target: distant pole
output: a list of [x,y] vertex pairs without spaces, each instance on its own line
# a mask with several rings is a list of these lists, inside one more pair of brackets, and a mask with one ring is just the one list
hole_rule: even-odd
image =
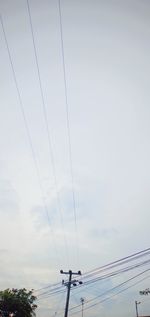
[[136,317],[139,317],[138,312],[138,304],[142,303],[140,302],[135,301],[136,314]]
[[[69,281],[65,283],[63,280],[63,284],[67,286],[67,292],[66,303],[64,317],[68,317],[68,312],[69,304],[70,294],[71,284],[75,285],[73,286],[77,285],[75,283],[79,281],[75,280],[72,281],[72,275],[81,275],[81,271],[76,272],[72,272],[70,269],[68,272],[64,272],[62,269],[60,272],[62,274],[68,274],[69,276]],[[79,282],[80,284],[82,283],[80,282]]]
[[83,313],[84,303],[84,298],[80,298],[80,299],[82,306],[82,317],[83,317]]

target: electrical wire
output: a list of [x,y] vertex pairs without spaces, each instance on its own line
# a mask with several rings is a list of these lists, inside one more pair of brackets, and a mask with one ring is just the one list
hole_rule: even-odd
[[[105,280],[109,278],[109,279],[117,276],[123,273],[126,273],[134,269],[140,268],[150,263],[150,260],[146,260],[148,261],[142,261],[144,262],[137,263],[131,266],[128,266],[120,270],[115,271],[111,272],[108,274],[103,275],[99,277],[96,281],[90,280],[86,282],[82,285],[79,285],[75,287],[77,288],[72,288],[73,291],[78,290],[78,294],[79,293],[81,288],[83,288],[87,290],[87,288],[92,287],[90,286],[94,284],[93,283]],[[46,295],[46,298],[54,295],[63,292],[62,287],[63,286],[59,286],[54,288],[53,289],[42,293],[38,295],[38,298],[41,299],[45,298]]]
[[40,92],[41,96],[42,106],[45,123],[47,135],[50,160],[52,166],[54,182],[55,183],[57,202],[58,206],[58,210],[60,217],[61,225],[63,230],[64,242],[65,247],[66,251],[67,258],[69,259],[68,251],[68,247],[65,233],[64,226],[63,215],[61,205],[60,197],[58,188],[58,184],[56,174],[56,168],[55,164],[53,151],[52,142],[50,134],[50,130],[48,120],[46,105],[44,95],[41,77],[41,74],[38,59],[37,51],[36,46],[34,33],[33,26],[32,18],[31,13],[29,2],[29,0],[26,0],[29,19],[29,23],[31,31],[32,40],[34,52],[35,59],[37,70],[38,79],[39,83]]
[[122,258],[118,260],[116,260],[105,265],[99,267],[95,269],[88,271],[81,275],[85,277],[87,277],[85,278],[92,276],[89,274],[94,274],[95,276],[96,272],[102,271],[102,269],[105,269],[106,270],[108,266],[108,269],[112,268],[116,266],[121,265],[125,263],[126,263],[131,260],[132,261],[137,258],[142,256],[149,255],[150,253],[150,248],[148,248],[143,250],[142,250],[138,252],[132,254],[128,256]]
[[65,293],[67,291],[64,289],[56,291],[53,292],[53,293],[45,295],[45,296],[38,298],[37,297],[37,301],[45,300],[46,299],[52,296],[54,296],[58,295],[62,293]]
[[43,205],[47,218],[48,222],[53,238],[53,244],[56,257],[56,254],[58,259],[58,254],[56,246],[56,243],[53,230],[51,221],[49,215],[48,209],[46,203],[44,199],[43,190],[38,164],[33,145],[31,136],[28,124],[26,117],[25,112],[19,87],[15,70],[13,63],[13,62],[10,49],[8,42],[4,25],[3,21],[2,16],[0,16],[0,20],[4,37],[6,47],[9,59],[12,72],[16,89],[18,97],[19,104],[23,119],[29,143],[34,164],[38,182],[42,198]]
[[[82,292],[83,288],[85,292],[86,290],[87,292],[87,288],[89,291],[89,288],[93,287],[93,282],[91,281],[90,283],[86,284],[85,283],[81,286],[80,284],[77,288],[79,289],[78,292],[78,293]],[[113,278],[121,274],[120,272],[115,272],[114,274],[112,273],[108,276],[104,276],[98,280],[97,281],[97,282],[102,281],[104,281],[109,278],[109,279],[112,278]],[[136,269],[145,265],[144,263],[142,266],[142,263],[139,267],[135,266],[136,267],[132,268],[133,269],[131,270]],[[132,269],[124,269],[126,270],[122,271],[122,273],[128,272]],[[74,287],[73,289],[72,287],[72,291],[75,291]],[[149,264],[148,262],[147,264]]]
[[54,287],[60,285],[60,282],[56,282],[58,283],[51,284],[41,288],[34,290],[34,294],[36,292],[38,292],[42,290]]
[[[149,276],[150,278],[150,275],[149,275],[133,284],[121,290],[120,290],[114,294],[113,294],[106,298],[96,303],[89,306],[90,307],[85,307],[84,310],[87,310],[92,308],[108,300],[121,293],[140,283],[144,280],[148,278]],[[135,278],[136,278],[141,275],[150,270],[149,268],[148,270],[144,271],[141,273],[133,277],[125,282],[123,283],[127,283],[129,282]],[[75,312],[74,311],[71,315],[70,313],[70,316],[81,312],[83,310],[79,310]],[[70,308],[69,311],[70,311],[74,308]],[[82,305],[77,305],[80,306]],[[86,305],[86,302],[85,303]]]
[[138,268],[142,266],[146,265],[150,263],[150,259],[142,262],[140,262],[138,263],[124,268],[113,272],[108,274],[103,275],[94,279],[90,279],[90,280],[85,282],[84,285],[86,285],[97,282],[97,281],[112,277],[113,276],[117,275],[124,272],[127,272],[136,268]]
[[[109,294],[107,293],[115,290],[116,290],[116,289],[121,287],[127,283],[140,276],[149,271],[150,271],[150,269],[146,269],[148,270],[145,270],[142,272],[130,278],[114,287],[95,297],[91,299],[86,301],[86,305],[87,304],[99,298],[105,296],[103,295]],[[81,305],[76,305],[78,306],[75,306],[72,308],[69,309],[72,310],[80,306]]]
[[[97,269],[92,270],[93,274],[92,276],[89,274],[91,271],[87,272],[84,274],[83,275],[83,279],[84,277],[85,281],[83,285],[78,287],[83,287],[88,285],[92,282],[95,281],[95,279],[90,279],[89,281],[89,277],[91,277],[95,276],[99,274],[100,276],[96,278],[96,282],[97,281],[112,277],[117,275],[118,274],[133,268],[135,268],[140,264],[141,266],[144,265],[145,261],[136,263],[135,264],[131,266],[127,266],[124,268],[116,271],[112,271],[104,275],[100,275],[101,273],[106,272],[111,269],[113,269],[117,267],[131,262],[132,261],[134,261],[150,254],[150,248],[149,248],[136,253],[135,253],[120,259],[106,264],[106,265],[99,267],[99,271],[96,271]],[[48,289],[48,290],[44,292],[44,294],[45,295],[54,290],[60,285],[59,281],[58,283],[52,284],[36,290],[33,292],[38,292],[43,290]],[[43,295],[43,293],[40,294],[37,296],[39,296]]]
[[77,263],[79,263],[79,245],[78,239],[79,241],[78,235],[77,220],[76,203],[75,199],[74,182],[74,178],[73,167],[72,156],[71,137],[70,128],[69,115],[69,111],[68,92],[67,82],[66,69],[65,56],[64,49],[63,30],[62,19],[61,4],[60,0],[58,0],[59,21],[60,25],[60,30],[61,48],[62,59],[63,71],[64,87],[65,99],[66,109],[67,125],[68,139],[69,149],[69,153],[70,169],[71,175],[72,193],[73,209],[74,215],[75,231],[76,235],[77,253]]
[[[101,274],[101,276],[99,276],[99,280],[96,282],[105,280],[108,278],[116,277],[117,275],[125,273],[130,271],[134,269],[138,269],[145,265],[149,264],[150,260],[149,259],[144,261],[137,262],[137,258],[138,259],[143,257],[145,251],[145,256],[149,255],[147,253],[149,249],[146,249],[136,253],[136,257],[135,259],[135,254],[133,254],[122,259],[117,260],[116,262],[117,266],[122,264],[122,263],[121,260],[127,260],[123,264],[127,264],[127,262],[136,261],[133,265],[127,265],[123,268],[114,271],[113,269],[113,272],[110,265],[111,272],[107,273],[108,265],[109,267],[110,263],[106,264],[104,270],[104,265],[103,267],[103,271],[107,270],[106,271],[106,274]],[[150,271],[150,269],[147,269],[143,271],[117,285],[112,288],[107,290],[103,293],[98,295],[91,299],[90,299],[84,303],[88,305],[100,298],[110,293],[111,292],[117,291],[118,288],[121,288],[134,279],[135,279],[147,272]],[[119,294],[136,285],[147,278],[149,277],[147,275],[147,277],[131,285],[130,286],[120,290],[116,293],[109,296],[91,305],[84,308],[85,310],[90,309],[95,306],[110,299],[118,294]],[[65,288],[63,291],[62,286],[61,286],[57,288],[56,289],[57,285],[55,285],[55,289],[51,290],[51,293],[46,292],[44,296],[38,297],[37,301],[40,302],[38,301],[44,300],[52,296],[57,296],[61,294],[63,295],[65,292]],[[72,288],[72,292],[76,290],[76,294],[80,295],[79,294],[81,290],[82,291],[86,292],[88,286],[88,288],[92,286],[93,284],[93,279],[87,281],[88,283],[89,284],[81,285],[86,287],[84,288],[80,288],[81,286],[77,286],[76,288]],[[69,311],[71,312],[74,310],[79,309],[77,308],[82,306],[80,305],[82,304],[71,307]],[[83,310],[79,310],[74,312],[69,315],[71,315],[76,314],[81,312]],[[57,311],[57,313],[63,312],[61,311]]]
[[61,292],[62,286],[63,285],[59,285],[58,287],[53,288],[53,289],[39,294],[38,297],[40,297],[44,295],[51,294],[52,294],[60,290]]

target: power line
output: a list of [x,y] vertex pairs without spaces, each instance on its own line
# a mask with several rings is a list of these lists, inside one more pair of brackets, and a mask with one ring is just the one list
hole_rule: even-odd
[[60,29],[61,48],[62,59],[63,71],[64,86],[65,100],[66,108],[67,126],[68,138],[69,148],[69,152],[70,170],[71,174],[72,192],[73,208],[74,214],[75,230],[76,234],[77,252],[77,260],[79,263],[79,256],[78,251],[79,253],[78,239],[77,220],[76,203],[75,199],[74,182],[73,165],[72,160],[72,156],[71,137],[70,131],[69,112],[68,91],[67,82],[66,71],[66,67],[64,49],[63,30],[62,19],[61,4],[60,0],[58,0],[59,17]]
[[53,151],[52,142],[50,134],[50,130],[48,120],[46,105],[44,95],[42,84],[40,69],[39,65],[37,52],[34,34],[33,25],[32,20],[30,7],[29,2],[29,0],[26,0],[27,4],[27,8],[29,17],[29,22],[31,31],[33,47],[34,51],[36,65],[37,69],[37,73],[39,82],[40,92],[41,96],[42,106],[44,117],[46,128],[47,135],[48,141],[48,146],[50,159],[52,167],[54,180],[56,191],[57,200],[58,206],[58,211],[60,215],[60,219],[63,230],[64,240],[64,242],[66,250],[67,257],[68,257],[68,253],[67,242],[65,234],[63,217],[62,212],[60,198],[58,187],[57,179],[56,174],[56,168],[55,164]]
[[[112,271],[104,275],[100,275],[101,274],[104,272],[107,272],[108,270],[116,268],[116,267],[124,265],[132,261],[137,261],[137,260],[150,254],[150,248],[148,248],[132,254],[128,256],[122,258],[106,264],[98,268],[85,272],[87,273],[83,274],[85,280],[83,286],[85,287],[89,285],[90,283],[94,282],[115,276],[126,271],[141,265],[141,266],[147,264],[144,262],[149,262],[149,260],[147,261],[135,263],[134,265],[130,266],[126,266],[125,268],[117,270],[118,271]],[[43,290],[45,289],[49,289],[49,290],[41,294],[39,294],[39,296],[48,294],[50,292],[57,288],[60,284],[59,282],[57,283],[51,284],[42,288],[36,290],[33,292],[38,292]],[[95,279],[89,279],[89,277],[93,277],[97,275],[99,275],[98,277]],[[94,273],[92,274],[88,274],[92,272]],[[51,287],[53,289],[51,290],[50,290]]]
[[[116,290],[121,287],[127,283],[140,276],[149,271],[150,269],[148,269],[134,276],[123,282],[112,288],[107,290],[107,291],[102,294],[101,294],[90,300],[86,301],[86,305],[87,304],[99,298],[100,297],[102,297],[111,292],[115,290]],[[92,305],[86,308],[87,309],[92,308],[92,307],[97,305],[101,303],[102,302],[106,302],[104,301],[108,300],[112,297],[120,293],[121,293],[127,289],[134,286],[135,285],[139,283],[145,279],[145,278],[128,287],[116,293],[112,296],[113,295],[109,296],[111,297],[105,298],[97,303],[96,304],[92,304]],[[79,307],[81,305],[76,305],[78,306],[71,307],[69,311],[71,311]],[[62,289],[61,291],[56,292],[56,296],[58,293],[58,295],[62,293],[64,293]],[[49,297],[49,296],[45,296],[44,299],[50,298]],[[75,314],[80,312],[81,312],[81,310],[76,312],[75,312]],[[40,298],[40,299],[37,300],[39,301],[43,299],[44,298]],[[71,289],[74,290],[75,290],[75,288]],[[54,293],[51,295],[55,295]],[[73,315],[74,313],[72,314],[70,315]],[[78,291],[77,294],[79,293]]]
[[116,260],[102,266],[96,268],[92,270],[88,271],[83,274],[83,276],[87,278],[88,275],[88,277],[92,276],[89,274],[94,274],[94,275],[98,272],[104,270],[102,269],[107,270],[105,269],[109,270],[109,269],[119,265],[121,265],[125,263],[126,263],[131,260],[132,261],[137,258],[142,256],[149,255],[150,253],[150,248],[149,248],[142,250],[138,252],[132,254],[122,258],[118,260]]
[[60,292],[62,288],[62,284],[61,286],[59,282],[59,286],[52,289],[53,290],[46,291],[42,293],[41,293],[37,296],[40,297],[44,295],[53,294],[58,291],[60,290]]
[[[99,282],[102,281],[102,282],[109,278],[109,279],[112,278],[116,277],[117,276],[126,272],[129,272],[131,269],[125,269],[125,270],[120,273],[120,272],[111,273],[109,276],[103,276],[99,278],[100,279],[95,282]],[[85,292],[86,290],[92,287],[93,287],[93,281],[91,281],[88,283],[84,282],[83,287]],[[79,288],[78,293],[82,292],[82,291],[81,287],[79,286],[78,288],[80,287],[80,290]],[[140,268],[136,266],[135,265],[134,269]],[[142,265],[142,263],[140,267],[143,267],[145,264]],[[133,267],[132,269],[133,270]]]
[[2,16],[0,16],[0,20],[4,37],[6,47],[9,59],[12,72],[16,89],[18,97],[20,108],[25,126],[26,132],[30,147],[33,160],[34,163],[37,176],[37,181],[38,179],[39,186],[41,193],[43,205],[47,218],[48,222],[53,238],[54,247],[56,252],[55,254],[58,254],[56,250],[56,244],[52,227],[51,221],[49,215],[47,206],[44,199],[43,190],[38,164],[33,145],[31,136],[26,117],[21,95],[20,92],[19,87],[13,62],[10,49],[8,42],[4,25],[3,21]]
[[[140,262],[135,264],[131,266],[126,266],[125,268],[115,271],[111,271],[108,275],[108,273],[104,275],[98,276],[100,277],[95,280],[91,279],[92,280],[85,281],[82,287],[86,288],[86,290],[93,285],[93,283],[101,281],[103,281],[109,278],[109,279],[130,271],[135,269],[140,268],[150,263],[150,260],[145,260],[147,261]],[[39,300],[47,298],[56,294],[63,292],[62,287],[63,286],[57,286],[52,289],[53,290],[46,291],[38,295]],[[81,286],[77,286],[76,289],[79,289],[78,292],[79,293],[81,289]],[[71,289],[74,290],[75,290],[75,288]]]
[[[86,306],[86,311],[87,310],[104,302],[110,299],[118,294],[123,292],[132,287],[140,283],[146,279],[150,277],[150,275],[149,275],[141,279],[135,283],[123,289],[122,289],[116,293],[111,295],[110,296],[103,299],[87,307]],[[104,297],[103,296],[126,284],[132,280],[145,273],[150,270],[150,269],[143,271],[142,273],[138,274],[127,280],[110,289],[109,289],[105,292],[94,298],[85,302],[87,304],[92,301],[100,297]],[[74,306],[69,309],[69,311],[71,311],[79,307],[81,307],[81,304]],[[80,310],[76,311],[69,315],[73,315],[81,312],[82,310],[81,308]]]
[[[126,259],[126,262],[135,261],[136,259],[136,264],[128,266],[127,265],[123,268],[118,270],[112,271],[108,273],[101,275],[99,279],[97,282],[101,280],[105,280],[108,278],[116,277],[119,274],[123,274],[124,272],[128,272],[131,270],[136,269],[148,264],[150,260],[143,261],[141,262],[137,262],[137,259],[142,258],[144,256],[144,252],[146,257],[149,253],[144,251],[150,250],[148,249],[136,253],[136,258],[135,257],[135,253],[131,255],[124,258],[122,260]],[[150,270],[150,269],[147,269],[140,273],[123,282],[108,290],[102,294],[99,295],[94,298],[87,301],[84,303],[88,304],[95,300],[108,294],[113,291],[113,292],[117,290],[119,288],[123,286],[127,283],[147,272]],[[64,291],[62,288],[62,286],[58,287],[56,282],[56,288],[52,290],[48,293],[49,292],[45,292],[45,295],[40,297],[38,295],[38,301],[44,300],[50,297],[51,296],[56,296],[64,293]],[[121,293],[131,287],[132,287],[140,282],[146,278],[143,279],[124,289],[108,297],[103,299],[97,303],[95,303],[85,308],[89,309],[97,305],[110,299],[117,294]],[[89,284],[86,285],[86,280],[85,283],[84,281],[83,287],[85,286],[84,290],[88,287],[93,285],[93,279],[87,281]],[[78,308],[81,305],[76,305],[78,306],[71,307],[70,310],[71,311]],[[110,263],[109,263],[105,265],[105,270],[103,267],[103,271],[106,270],[106,273]],[[80,290],[78,286],[76,288],[77,290],[77,294],[79,294],[81,290],[81,287]],[[118,262],[118,265],[121,265],[121,259],[118,260],[114,262]],[[78,310],[78,311],[71,314],[72,315],[78,313],[79,313],[83,310]],[[75,291],[75,288],[72,288],[72,291]],[[122,264],[126,264],[128,263],[124,263]],[[58,310],[57,313],[59,313]]]
[[34,294],[36,292],[38,292],[45,289],[52,288],[52,287],[60,285],[60,282],[56,282],[58,283],[51,284],[41,288],[34,290]]
[[[100,301],[85,308],[83,309],[86,310],[87,310],[96,306],[108,300],[121,293],[138,284],[141,283],[141,282],[149,277],[150,277],[150,275],[148,276],[147,276],[139,281],[138,281],[135,283],[119,291],[114,294],[113,294],[106,298]],[[123,282],[124,284],[127,283],[141,275],[149,271],[150,269],[146,270],[131,278],[124,282]],[[70,315],[76,314],[81,312],[82,311],[81,309],[71,314]],[[70,310],[68,311],[70,311],[74,308],[70,308]],[[116,287],[116,288],[121,286],[119,285],[117,286]],[[111,291],[112,291],[112,289],[108,290]],[[80,306],[82,305],[77,305]],[[86,305],[86,302],[85,303]]]
[[62,290],[55,291],[50,294],[48,294],[44,296],[39,298],[38,296],[37,301],[45,300],[46,299],[52,296],[56,296],[62,294],[60,293],[65,293],[65,289],[60,289]]
[[133,269],[138,268],[142,266],[146,265],[150,263],[150,259],[148,260],[134,264],[135,265],[128,266],[122,269],[112,272],[109,273],[98,277],[94,279],[91,279],[85,282],[84,281],[84,285],[86,285],[97,282],[97,281],[112,277],[113,276],[119,275],[119,274],[133,270]]
[[[86,305],[87,304],[99,298],[104,296],[105,295],[109,292],[116,290],[116,289],[121,287],[127,283],[138,277],[147,272],[150,271],[150,269],[146,269],[148,270],[145,270],[142,272],[130,278],[114,287],[95,297],[91,299],[86,301]],[[69,309],[72,310],[80,306],[81,305],[78,305],[72,308]]]

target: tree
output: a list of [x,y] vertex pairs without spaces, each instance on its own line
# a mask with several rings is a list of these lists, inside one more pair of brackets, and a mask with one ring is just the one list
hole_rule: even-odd
[[35,316],[35,309],[38,307],[34,303],[36,299],[36,298],[33,294],[33,290],[27,291],[25,288],[21,289],[14,289],[14,287],[11,291],[11,289],[7,289],[3,291],[0,291],[0,309],[2,313],[3,316],[9,316],[9,313],[13,313],[15,316],[16,317],[30,317]]

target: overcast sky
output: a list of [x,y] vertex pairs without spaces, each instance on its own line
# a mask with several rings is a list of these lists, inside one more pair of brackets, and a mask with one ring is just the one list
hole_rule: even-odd
[[[150,199],[150,106],[150,0],[61,0],[62,25],[65,63],[73,177],[73,187],[71,174],[65,93],[58,0],[29,0],[34,36],[50,138],[51,150],[50,154],[46,125],[31,31],[28,8],[26,0],[0,0],[0,9],[4,30],[0,23],[0,189],[0,289],[11,287],[24,287],[37,289],[56,281],[61,281],[60,269],[85,272],[96,267],[149,247]],[[103,306],[97,306],[85,314],[98,317],[101,311],[104,316],[132,316],[135,312],[134,301],[139,298],[138,289],[150,286],[149,280],[115,298]],[[53,298],[41,304],[37,315],[45,317],[51,316],[64,305],[65,297]],[[147,302],[143,302],[140,308],[142,313],[149,314]],[[72,188],[74,192],[77,227],[75,221]],[[98,294],[98,289],[92,289],[90,296]],[[89,296],[83,292],[76,299],[75,303],[79,302],[80,296]],[[10,50],[11,62],[8,52],[5,36]],[[16,84],[14,78],[11,63],[15,72]],[[104,289],[111,286],[111,279]]]

